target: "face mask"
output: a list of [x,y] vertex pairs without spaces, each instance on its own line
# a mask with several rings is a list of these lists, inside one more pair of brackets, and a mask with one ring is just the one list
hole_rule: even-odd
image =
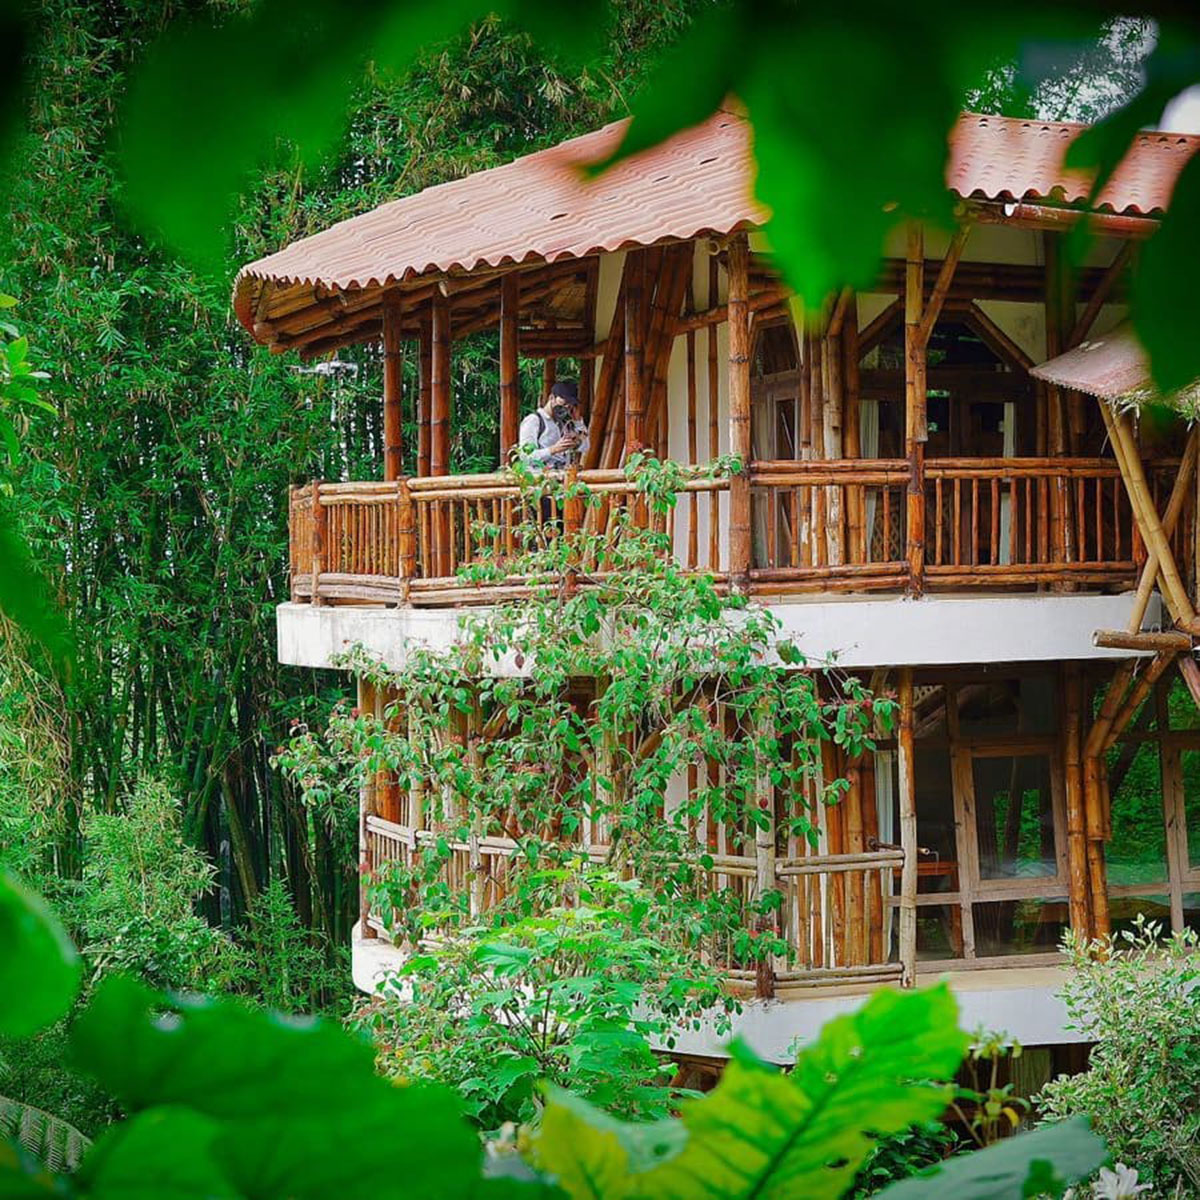
[[555,404],[551,410],[551,415],[557,425],[563,426],[570,422],[571,418],[571,411],[570,407],[564,404]]

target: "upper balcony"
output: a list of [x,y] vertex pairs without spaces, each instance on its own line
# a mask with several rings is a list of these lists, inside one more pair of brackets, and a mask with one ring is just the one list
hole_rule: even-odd
[[[918,494],[912,495],[913,467],[904,459],[777,460],[752,462],[748,472],[752,526],[748,592],[767,599],[814,593],[1023,592],[1054,588],[1117,592],[1134,586],[1148,557],[1116,462],[1109,458],[1032,458],[1020,459],[952,458],[926,461]],[[294,487],[289,498],[290,592],[293,602],[426,607],[486,603],[520,594],[522,581],[464,583],[461,569],[513,553],[513,531],[531,518],[520,484],[512,472],[469,476],[420,477],[384,482],[319,482]],[[645,514],[646,524],[668,534],[679,565],[730,580],[729,479],[690,479],[669,515]],[[545,501],[541,517],[570,531],[578,524],[587,532],[603,532],[617,507],[627,508],[638,494],[635,485],[620,470],[583,470],[570,474],[598,499],[593,507]],[[1179,462],[1160,459],[1147,473],[1156,505],[1168,496]],[[1190,559],[1190,531],[1177,522],[1170,541],[1181,562]],[[596,564],[580,564],[584,579]],[[923,525],[923,542],[912,536]]]
[[[1137,631],[1158,621],[1151,594],[1159,584],[1172,623],[1189,636],[1196,623],[1195,438],[1184,426],[1140,427],[1099,381],[1044,371],[1123,321],[1132,242],[1154,232],[1159,208],[1116,190],[1100,211],[1089,210],[1060,160],[1074,127],[1050,130],[995,118],[964,117],[952,138],[946,181],[957,198],[958,228],[951,233],[913,221],[893,228],[876,280],[805,310],[780,275],[759,232],[768,217],[748,195],[752,164],[746,121],[725,111],[660,148],[624,161],[591,188],[574,168],[612,150],[619,127],[381,207],[244,268],[235,287],[235,310],[260,342],[310,358],[358,345],[381,346],[382,403],[359,422],[382,451],[381,482],[305,481],[290,494],[290,621],[319,610],[343,645],[372,614],[398,609],[393,625],[411,627],[421,613],[517,596],[528,581],[470,582],[459,576],[482,552],[502,560],[526,512],[518,481],[504,469],[517,447],[519,422],[561,377],[575,378],[591,441],[574,470],[602,503],[572,513],[541,504],[540,519],[598,533],[621,506],[646,513],[624,468],[635,452],[682,464],[727,463],[720,479],[690,479],[663,525],[678,563],[782,608],[855,598],[859,609],[915,598],[893,640],[908,645],[914,623],[926,622],[928,640],[908,653],[932,653],[938,602],[986,596],[955,651],[1012,660],[1043,624],[1037,604],[1071,606],[1082,635],[1039,648],[1039,657],[1076,657],[1098,627]],[[454,394],[469,340],[496,365],[497,397],[466,421]],[[489,473],[455,474],[464,428],[492,424]],[[1071,263],[1066,233],[1082,220],[1092,231],[1085,262]],[[1182,160],[1143,163],[1166,190]],[[967,646],[984,625],[1001,629],[986,646]],[[1020,601],[1025,624],[1006,623]]]

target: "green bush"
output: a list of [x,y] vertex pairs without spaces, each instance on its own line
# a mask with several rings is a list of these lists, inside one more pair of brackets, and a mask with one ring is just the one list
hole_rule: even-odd
[[1200,963],[1195,956],[1200,940],[1191,929],[1161,940],[1159,926],[1139,920],[1137,928],[1097,946],[1067,938],[1072,970],[1062,994],[1074,1027],[1095,1043],[1086,1072],[1054,1080],[1045,1087],[1038,1102],[1046,1117],[1056,1119],[1083,1114],[1106,1140],[1115,1159],[1138,1169],[1140,1180],[1153,1184],[1155,1194],[1200,1195],[1200,986]]

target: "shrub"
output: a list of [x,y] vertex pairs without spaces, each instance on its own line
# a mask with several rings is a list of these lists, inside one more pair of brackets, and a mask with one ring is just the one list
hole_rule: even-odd
[[1162,941],[1159,926],[1139,920],[1136,928],[1097,945],[1067,938],[1072,970],[1062,994],[1074,1027],[1095,1043],[1086,1072],[1057,1079],[1047,1085],[1038,1100],[1044,1114],[1053,1120],[1081,1113],[1106,1140],[1114,1158],[1136,1167],[1143,1182],[1153,1183],[1156,1195],[1200,1193],[1200,978],[1197,933],[1188,929]]

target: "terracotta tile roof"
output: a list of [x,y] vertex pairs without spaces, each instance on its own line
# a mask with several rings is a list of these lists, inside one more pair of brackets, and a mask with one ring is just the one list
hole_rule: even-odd
[[[244,325],[265,341],[269,333],[272,294],[289,292],[284,307],[293,311],[324,293],[388,286],[429,273],[456,273],[528,261],[550,261],[708,233],[724,234],[763,224],[769,214],[751,195],[754,167],[749,123],[736,112],[721,109],[704,123],[622,163],[592,182],[584,182],[577,168],[604,156],[622,136],[624,121],[506,164],[381,205],[243,267],[235,281],[234,306]],[[1062,170],[1064,150],[1084,126],[964,114],[950,135],[947,186],[962,198],[1078,203],[1087,197],[1087,177]],[[1181,166],[1200,145],[1200,138],[1164,133],[1142,133],[1100,199],[1100,207],[1117,212],[1151,214],[1164,210]],[[255,310],[267,318],[255,331]]]
[[714,231],[724,233],[765,221],[766,213],[751,195],[752,167],[747,123],[739,116],[721,110],[703,124],[622,163],[592,182],[583,180],[579,168],[608,154],[623,136],[624,120],[506,164],[393,201],[336,225],[242,268],[239,275],[290,283],[307,282],[343,289],[398,282],[429,272],[467,271],[527,260],[553,260]]
[[1078,346],[1030,370],[1034,377],[1059,386],[1110,401],[1115,401],[1152,390],[1149,362],[1143,348],[1128,324],[1123,324],[1108,333],[1085,340]]
[[[1064,170],[1063,163],[1067,148],[1086,126],[1072,123],[1043,122],[984,115],[963,114],[951,136],[946,185],[960,197],[1005,201],[1048,201],[1075,205],[1088,198],[1090,177],[1086,172]],[[1097,210],[1134,215],[1153,215],[1166,210],[1176,179],[1185,162],[1200,148],[1200,137],[1164,132],[1144,132],[1138,135],[1116,172],[1097,199]]]

